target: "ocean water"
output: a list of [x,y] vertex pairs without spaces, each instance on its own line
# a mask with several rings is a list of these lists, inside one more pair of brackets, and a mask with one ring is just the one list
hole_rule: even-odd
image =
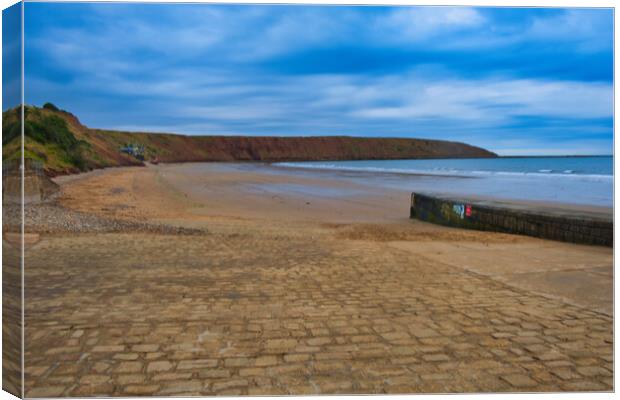
[[291,168],[324,173],[338,173],[342,178],[365,184],[429,193],[475,196],[502,199],[541,201],[609,207],[613,207],[613,156],[601,156],[599,157],[524,157],[484,159],[385,160],[336,161],[322,162],[298,162],[278,163],[273,165],[282,168]]

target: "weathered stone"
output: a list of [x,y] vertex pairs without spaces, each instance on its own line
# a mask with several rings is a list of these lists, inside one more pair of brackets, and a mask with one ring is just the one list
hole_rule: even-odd
[[217,382],[213,383],[212,388],[213,391],[217,392],[221,392],[221,391],[233,388],[244,387],[248,385],[248,381],[245,379],[232,379],[234,380],[229,380],[221,382]]
[[199,377],[204,378],[229,378],[231,375],[230,371],[225,369],[206,369],[208,370],[203,370],[199,372]]
[[148,364],[147,368],[147,372],[151,373],[154,372],[165,372],[170,370],[173,366],[171,362],[167,361],[153,361]]
[[157,344],[139,344],[137,345],[133,345],[132,347],[132,351],[140,353],[143,352],[155,352],[161,347]]
[[177,367],[177,370],[186,370],[197,369],[212,368],[216,367],[218,363],[218,359],[195,359],[193,360],[184,360],[180,361]]
[[306,340],[306,343],[311,346],[319,346],[332,343],[332,338],[328,337],[319,337],[317,338],[311,338]]
[[128,385],[121,390],[126,394],[131,395],[151,395],[158,391],[160,385]]
[[243,368],[239,370],[239,374],[241,377],[256,376],[264,376],[266,371],[265,368],[258,368],[255,367],[251,368]]
[[586,366],[582,367],[577,367],[576,370],[578,373],[586,377],[603,376],[612,376],[611,372],[603,368],[596,366]]
[[61,397],[66,389],[66,387],[62,386],[48,386],[46,387],[39,387],[31,389],[27,393],[27,398],[37,398],[42,397],[46,398],[53,397]]
[[310,359],[310,355],[306,353],[302,354],[286,354],[284,357],[284,361],[292,363],[305,361]]
[[145,382],[147,378],[145,375],[139,374],[132,374],[128,375],[120,375],[115,378],[116,382],[120,385],[137,384]]
[[597,391],[610,390],[607,386],[599,382],[587,380],[582,381],[566,382],[561,386],[563,390],[570,391]]
[[201,381],[189,380],[183,380],[183,381],[165,384],[161,388],[157,393],[159,395],[179,395],[189,393],[199,393],[204,389],[204,385]]
[[245,367],[251,365],[252,365],[254,360],[244,357],[240,357],[236,358],[228,358],[224,360],[224,365],[227,367]]
[[446,361],[450,360],[450,357],[444,354],[429,354],[427,355],[423,355],[422,358],[426,361],[432,361],[430,362],[437,361]]
[[91,351],[96,353],[100,352],[104,352],[115,353],[123,352],[125,347],[122,345],[100,345],[102,346],[97,346],[93,347]]
[[537,385],[536,381],[532,380],[531,378],[526,375],[518,374],[514,374],[510,375],[502,376],[499,377],[507,382],[512,386],[519,388],[526,387],[533,387]]
[[265,366],[271,366],[276,365],[278,364],[278,360],[276,356],[260,356],[255,359],[254,364],[254,365],[258,367]]
[[114,359],[131,361],[136,360],[139,358],[139,355],[135,353],[120,353],[114,355]]
[[192,373],[191,372],[183,373],[176,373],[172,372],[174,373],[160,373],[153,375],[152,380],[155,381],[162,381],[181,380],[185,380],[189,379],[192,375]]
[[80,384],[95,385],[100,384],[107,383],[111,381],[111,377],[107,375],[85,375],[80,378]]
[[412,334],[418,338],[425,338],[439,336],[439,333],[432,329],[424,328],[411,328],[409,329],[411,333]]
[[125,362],[122,362],[113,370],[117,373],[133,373],[141,371],[141,370],[143,366],[141,362],[137,361],[129,361]]

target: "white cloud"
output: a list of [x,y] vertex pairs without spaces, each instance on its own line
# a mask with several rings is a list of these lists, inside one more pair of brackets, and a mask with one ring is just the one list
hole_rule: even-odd
[[384,18],[378,19],[376,23],[376,32],[383,33],[385,38],[390,41],[397,42],[403,41],[412,42],[417,42],[427,40],[440,35],[445,35],[456,31],[478,27],[486,23],[485,17],[477,10],[473,8],[461,7],[408,7],[396,9]]
[[610,49],[613,44],[613,13],[600,13],[601,10],[583,9],[575,10],[569,8],[566,12],[554,17],[542,18],[535,18],[530,27],[520,35],[522,39],[567,42],[575,42],[579,50],[588,52],[606,49]]
[[[506,23],[488,16],[484,8],[452,7],[413,7],[396,9],[385,18],[379,19],[375,22],[375,29],[371,40],[386,43],[394,43],[404,45],[418,45],[423,43],[435,49],[490,49],[528,43],[547,43],[570,44],[580,51],[591,52],[611,49],[612,44],[613,14],[594,9],[566,9],[553,15],[535,16],[517,23]],[[515,9],[515,15],[521,11]]]
[[297,51],[314,46],[319,46],[325,43],[334,44],[351,39],[353,33],[348,30],[361,23],[354,14],[340,8],[337,13],[326,13],[324,9],[309,7],[311,8],[298,8],[295,12],[283,13],[277,13],[273,20],[261,21],[249,35],[235,45],[237,51],[231,55],[234,60],[244,61],[253,60],[262,60],[272,56],[293,51]]
[[[137,127],[135,119],[140,115],[142,120],[157,119],[170,121],[168,132],[213,134],[224,132],[267,132],[271,134],[359,134],[363,132],[387,134],[391,132],[417,134],[440,130],[451,134],[501,128],[513,124],[521,117],[574,120],[579,125],[584,120],[613,117],[611,84],[602,83],[521,79],[483,79],[429,78],[414,70],[409,73],[380,76],[356,75],[308,75],[279,77],[243,76],[223,71],[201,74],[191,72],[139,82],[124,78],[84,82],[70,93],[71,98],[97,93],[112,93],[111,102],[119,95],[134,98],[131,109],[117,110],[114,116]],[[65,93],[62,85],[39,79],[28,79],[27,92]],[[120,121],[105,121],[105,127],[128,126]],[[102,126],[100,121],[87,121],[94,126]],[[188,121],[197,122],[191,128]],[[451,139],[464,140],[457,135]],[[107,106],[97,105],[97,109]]]
[[401,99],[401,103],[391,106],[370,106],[351,111],[352,115],[365,118],[403,119],[416,118],[446,118],[458,120],[481,120],[495,122],[517,116],[532,116],[570,118],[600,118],[611,117],[613,112],[613,94],[611,85],[606,83],[597,83],[537,80],[453,80],[434,82],[404,79],[400,82],[396,81],[375,90],[385,94],[386,99],[394,93],[400,93],[396,97]]

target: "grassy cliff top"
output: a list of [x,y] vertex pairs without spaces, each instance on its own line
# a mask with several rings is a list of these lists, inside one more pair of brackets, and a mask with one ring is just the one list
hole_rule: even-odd
[[[122,152],[121,148],[129,146],[140,147],[146,160],[157,160],[163,162],[239,161],[289,161],[428,158],[462,158],[497,157],[494,153],[481,148],[457,142],[422,139],[384,138],[366,138],[342,136],[278,137],[221,136],[188,136],[173,134],[113,131],[88,128],[80,123],[77,117],[48,103],[43,107],[25,106],[24,143],[25,157],[41,161],[46,172],[51,175],[72,173],[113,166],[142,165],[142,161],[134,155]],[[21,123],[19,108],[3,112],[3,160],[19,158]]]

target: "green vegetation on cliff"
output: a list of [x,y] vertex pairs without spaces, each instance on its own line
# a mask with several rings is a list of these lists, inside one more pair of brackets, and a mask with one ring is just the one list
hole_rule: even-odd
[[[42,108],[28,106],[24,108],[24,157],[42,162],[47,173],[53,175],[79,172],[107,166],[140,164],[136,161],[128,160],[124,163],[101,154],[94,146],[87,129],[80,124],[74,116],[57,108],[52,103],[48,103]],[[3,160],[9,160],[20,157],[20,147],[21,121],[19,107],[5,112],[4,111],[2,128],[3,134]]]
[[[25,157],[40,160],[48,174],[53,175],[71,173],[112,166],[141,165],[141,161],[129,154],[124,153],[119,150],[129,145],[143,148],[146,160],[157,160],[163,162],[235,161],[259,161],[272,162],[281,161],[379,159],[497,157],[492,152],[462,143],[436,140],[392,138],[366,138],[338,136],[292,137],[197,136],[113,131],[87,128],[73,115],[48,102],[43,108],[25,106]],[[19,155],[21,127],[18,108],[3,113],[3,159],[9,159]]]

